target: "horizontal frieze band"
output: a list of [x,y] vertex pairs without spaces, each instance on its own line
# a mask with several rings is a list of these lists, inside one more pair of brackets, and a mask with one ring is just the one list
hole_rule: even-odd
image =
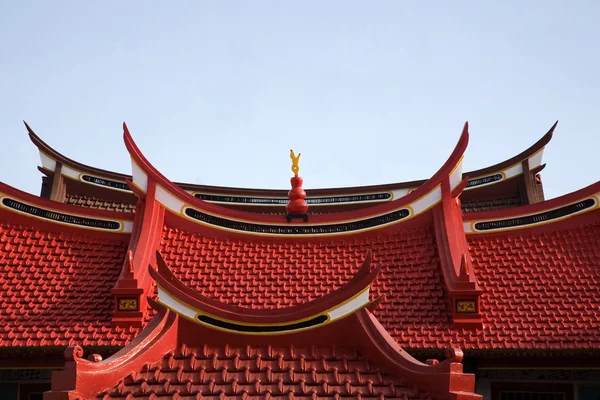
[[121,222],[79,216],[48,210],[37,206],[33,206],[13,199],[6,197],[2,199],[2,205],[7,208],[26,214],[43,219],[73,225],[82,226],[82,227],[99,229],[111,231],[119,231],[123,228]]
[[[216,194],[202,193],[192,192],[195,198],[211,203],[240,204],[252,206],[285,206],[289,200],[283,197],[279,198],[275,197],[258,197]],[[377,193],[340,195],[315,197],[306,197],[307,204],[314,206],[344,204],[366,203],[391,201],[394,197],[391,192],[381,192]],[[85,174],[81,176],[81,180],[88,183],[113,189],[132,192],[126,183],[107,179]],[[494,174],[485,177],[469,180],[466,186],[467,190],[480,186],[498,182],[503,179],[503,174]],[[409,188],[408,193],[414,190]]]
[[372,228],[391,223],[396,222],[409,217],[411,213],[409,209],[403,208],[392,212],[377,216],[349,222],[344,222],[319,225],[290,225],[260,224],[251,222],[239,221],[209,214],[190,207],[186,207],[184,212],[188,217],[207,224],[232,230],[264,234],[287,235],[311,235],[332,234],[359,231],[365,229]]
[[[289,200],[283,197],[258,197],[204,193],[192,192],[195,198],[211,203],[238,204],[253,206],[285,206]],[[326,205],[347,204],[379,202],[384,202],[393,200],[395,196],[390,192],[380,192],[376,193],[356,194],[311,197],[306,197],[307,204],[314,206]],[[99,177],[87,174],[83,174],[80,179],[84,182],[117,190],[132,192],[126,183]],[[465,189],[471,189],[478,186],[492,184],[503,180],[504,177],[500,172],[492,175],[469,180]],[[414,190],[409,188],[408,193]]]
[[476,231],[487,231],[500,230],[509,228],[522,227],[530,225],[534,225],[559,219],[587,210],[593,208],[596,204],[596,200],[590,198],[568,205],[555,209],[530,215],[523,216],[499,220],[481,222],[477,222],[473,225]]
[[[243,196],[219,195],[214,194],[194,193],[195,197],[204,201],[211,202],[232,203],[254,205],[286,205],[290,201],[286,198],[249,197]],[[335,204],[386,201],[392,199],[392,194],[388,192],[364,194],[353,195],[337,196],[306,198],[306,202],[310,205],[322,205]]]
[[110,188],[122,190],[127,191],[131,191],[127,184],[123,182],[116,181],[84,174],[80,177],[83,181],[97,185],[104,186]]
[[[358,203],[381,202],[390,201],[394,197],[391,192],[380,192],[378,193],[339,195],[315,197],[307,197],[306,202],[310,205],[316,206],[323,205],[329,205],[349,203]],[[192,193],[195,197],[201,200],[213,203],[228,203],[235,204],[273,206],[284,206],[290,201],[286,198],[268,197],[259,197],[228,195],[201,193]],[[107,179],[85,174],[81,176],[81,180],[87,183],[125,191],[131,191],[126,183]],[[466,188],[469,189],[479,186],[497,182],[503,180],[503,175],[498,173],[492,175],[474,179],[468,181]],[[415,189],[409,189],[410,192]]]
[[466,188],[470,188],[495,182],[502,180],[503,176],[504,175],[497,173],[499,174],[494,174],[492,175],[474,179],[469,180],[466,186]]

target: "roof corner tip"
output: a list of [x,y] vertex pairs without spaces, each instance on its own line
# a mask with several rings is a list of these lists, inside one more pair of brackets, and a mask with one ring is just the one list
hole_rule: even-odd
[[468,142],[469,132],[469,121],[465,121],[461,135],[461,140],[465,140],[465,138]]
[[463,128],[460,138],[455,149],[455,153],[459,153],[461,157],[462,156],[466,150],[467,147],[469,142],[469,123],[470,122],[466,121]]
[[124,137],[131,136],[127,126],[126,122],[123,122],[122,124]]
[[546,134],[545,137],[547,137],[548,142],[552,137],[555,130],[558,124],[559,120],[556,120],[555,122]]
[[27,130],[28,135],[31,141],[38,149],[43,148],[47,149],[46,150],[46,151],[53,152],[53,151],[33,130],[24,119],[23,122]]
[[131,152],[131,150],[136,149],[137,149],[137,147],[130,132],[126,123],[127,122],[123,122],[123,139],[125,143],[127,149]]
[[538,151],[542,149],[550,142],[552,138],[559,121],[557,119],[555,122],[547,132],[546,134],[545,134],[535,143],[528,149],[524,151],[521,155],[528,153],[532,153]]
[[559,121],[557,120],[550,128],[544,136],[537,141],[531,148],[535,150],[537,150],[545,146],[549,143],[552,138]]
[[30,137],[31,138],[38,138],[38,137],[32,129],[24,119],[23,122],[27,130]]

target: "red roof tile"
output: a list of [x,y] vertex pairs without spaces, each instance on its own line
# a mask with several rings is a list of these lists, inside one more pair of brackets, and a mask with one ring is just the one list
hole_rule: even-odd
[[[483,292],[481,299],[483,329],[471,331],[452,328],[449,306],[447,301],[432,228],[418,227],[406,232],[357,239],[351,236],[328,241],[302,242],[249,241],[209,238],[172,228],[163,231],[162,252],[169,266],[180,279],[199,292],[227,303],[252,308],[281,308],[318,298],[340,286],[353,276],[368,250],[373,251],[373,266],[383,266],[372,288],[373,296],[386,295],[375,313],[378,319],[402,347],[421,349],[441,349],[451,345],[468,349],[581,349],[600,348],[600,235],[600,223],[589,226],[546,233],[469,237],[474,271]],[[91,235],[60,232],[31,229],[0,223],[0,281],[6,289],[0,293],[0,299],[5,305],[0,311],[0,347],[24,347],[80,345],[87,346],[121,346],[133,338],[138,329],[111,328],[113,300],[110,291],[118,277],[127,247],[125,240],[111,240]]]
[[471,344],[466,337],[463,342],[471,347],[491,347],[549,349],[579,349],[600,348],[600,238],[600,223],[579,228],[532,235],[476,238],[470,240],[474,268],[484,292],[481,303],[482,313],[484,317],[484,332],[477,345]]
[[[403,346],[413,348],[437,348],[436,343],[445,343],[468,350],[584,350],[600,348],[600,263],[600,223],[590,226],[547,233],[499,236],[495,237],[471,237],[469,241],[475,274],[483,291],[480,304],[484,328],[473,331],[454,329],[447,324],[415,326],[405,330],[395,328],[393,322],[389,321],[386,327]],[[398,320],[402,320],[402,315],[397,315]]]
[[511,195],[499,196],[491,198],[482,198],[474,200],[461,200],[461,207],[463,212],[466,213],[496,210],[512,208],[525,205],[519,193]]
[[137,399],[170,399],[177,394],[183,399],[216,399],[223,395],[229,398],[287,398],[329,398],[341,396],[357,396],[414,399],[427,399],[432,397],[399,379],[389,375],[375,364],[352,349],[327,347],[299,348],[289,347],[285,348],[248,346],[244,347],[189,347],[182,345],[179,349],[168,354],[159,362],[145,367],[141,371],[132,373],[113,388],[97,396],[103,400],[125,398],[131,394]]
[[109,200],[102,199],[94,197],[74,194],[67,194],[65,198],[65,203],[78,206],[89,208],[112,211],[121,212],[126,212],[133,213],[135,210],[135,205]]
[[0,281],[3,288],[0,292],[0,300],[4,306],[0,308],[0,347],[66,346],[76,344],[87,346],[122,346],[137,333],[136,329],[111,328],[111,318],[114,305],[110,291],[118,278],[125,255],[128,242],[95,237],[89,233],[81,234],[43,231],[2,223],[0,227]]
[[247,307],[281,308],[311,300],[330,292],[348,280],[356,270],[367,250],[373,250],[373,266],[381,265],[382,269],[372,288],[374,295],[385,295],[385,299],[375,312],[379,321],[403,347],[418,349],[443,349],[450,345],[467,349],[489,350],[496,349],[581,349],[600,348],[600,260],[600,225],[550,233],[470,238],[474,272],[483,291],[481,302],[483,328],[476,330],[453,329],[432,229],[424,226],[408,232],[358,239],[340,239],[328,242],[301,243],[215,239],[170,229],[164,231],[162,250],[169,265],[180,279],[203,294],[231,304]]
[[203,294],[229,304],[253,308],[282,308],[316,299],[334,290],[353,277],[369,249],[373,252],[373,266],[383,265],[372,289],[374,296],[384,294],[385,298],[377,310],[377,317],[387,329],[391,328],[404,332],[406,327],[420,327],[426,324],[441,325],[450,324],[450,315],[443,288],[442,274],[439,264],[432,227],[421,227],[402,233],[356,239],[321,240],[307,243],[232,240],[212,238],[173,229],[165,230],[162,243],[162,253],[168,265],[185,284]]

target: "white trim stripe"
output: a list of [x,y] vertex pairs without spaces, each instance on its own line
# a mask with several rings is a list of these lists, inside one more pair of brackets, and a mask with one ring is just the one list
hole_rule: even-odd
[[[285,334],[302,331],[315,328],[341,319],[364,307],[369,304],[370,285],[366,287],[356,296],[348,301],[336,306],[330,310],[311,316],[312,317],[325,314],[329,317],[327,321],[318,325],[290,330],[283,330],[279,332],[245,332],[218,327],[201,321],[198,317],[204,315],[220,320],[234,323],[242,325],[258,325],[254,323],[247,323],[236,321],[225,320],[206,313],[201,310],[196,309],[177,298],[161,287],[157,284],[158,294],[158,302],[175,312],[198,324],[219,330],[249,335],[262,335],[266,334],[270,335]],[[279,324],[271,324],[265,323],[264,326],[281,325]],[[285,322],[291,324],[307,319],[303,319],[298,321]]]
[[148,179],[147,175],[137,164],[132,157],[131,161],[132,165],[132,181],[139,189],[145,193],[147,193]]

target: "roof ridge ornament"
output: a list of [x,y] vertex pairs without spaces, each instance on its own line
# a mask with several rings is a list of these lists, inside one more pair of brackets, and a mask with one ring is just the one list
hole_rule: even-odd
[[300,160],[301,153],[298,153],[297,157],[292,149],[290,151],[290,157],[292,160],[292,165],[291,169],[294,174],[295,177],[298,177],[299,169],[299,158]]
[[290,150],[290,157],[292,161],[292,172],[294,172],[294,176],[290,180],[292,188],[288,193],[288,198],[289,200],[286,206],[286,220],[289,222],[296,218],[302,218],[304,222],[308,222],[308,205],[305,200],[306,196],[306,192],[302,189],[303,179],[298,174],[300,169],[299,164],[301,153],[296,156],[293,150]]

